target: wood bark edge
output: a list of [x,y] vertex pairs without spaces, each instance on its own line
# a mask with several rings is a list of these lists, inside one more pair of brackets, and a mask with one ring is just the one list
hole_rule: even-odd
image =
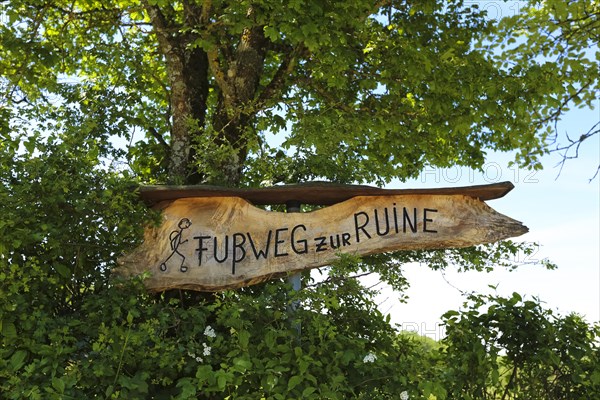
[[284,204],[288,201],[293,200],[309,205],[333,205],[358,196],[373,196],[411,194],[452,195],[459,194],[476,198],[485,201],[503,197],[513,189],[514,185],[510,181],[491,184],[441,188],[403,189],[385,189],[364,185],[349,185],[326,182],[312,182],[301,184],[275,186],[263,188],[230,188],[218,186],[202,185],[173,186],[167,185],[148,185],[137,188],[141,199],[151,206],[162,201],[171,201],[181,198],[204,197],[218,197],[233,196],[243,198],[256,205]]

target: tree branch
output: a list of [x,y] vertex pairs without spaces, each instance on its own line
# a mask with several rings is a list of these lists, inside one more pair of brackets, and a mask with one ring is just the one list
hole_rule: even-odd
[[204,0],[201,12],[200,19],[201,24],[206,24],[210,21],[209,20],[210,13],[212,9],[212,0]]
[[260,109],[270,100],[280,93],[282,88],[285,86],[287,79],[290,75],[297,61],[297,59],[307,52],[307,48],[301,44],[290,50],[286,55],[284,59],[279,66],[273,77],[264,89],[259,95],[256,102],[256,110]]
[[501,400],[505,400],[509,390],[514,383],[515,378],[516,380],[517,370],[517,366],[514,366],[513,369],[512,373],[506,386],[502,397]]
[[[568,144],[561,146],[557,145],[555,149],[549,151],[552,152],[558,152],[562,157],[562,159],[555,167],[561,166],[560,167],[556,180],[560,176],[565,165],[567,160],[576,159],[579,155],[579,151],[580,147],[583,142],[591,137],[600,133],[600,121],[592,126],[587,132],[581,135],[578,139],[574,140],[567,135]],[[600,165],[591,179],[590,177],[590,182],[594,180],[598,174],[600,169]],[[569,154],[574,147],[574,154],[569,156]]]
[[158,142],[167,149],[171,148],[170,147],[169,144],[165,141],[164,137],[159,133],[157,131],[154,127],[149,127],[148,130],[155,139],[157,139]]
[[367,272],[361,273],[356,275],[348,276],[333,276],[335,277],[330,276],[326,279],[323,281],[308,285],[304,286],[307,288],[312,287],[322,286],[321,285],[333,282],[340,282],[351,279],[356,279],[373,274],[373,272],[369,271]]
[[173,40],[170,34],[174,29],[158,6],[153,6],[148,3],[148,0],[142,0],[145,8],[149,15],[155,30],[159,44],[162,50],[161,52],[166,55],[171,52],[171,51],[174,46]]
[[209,66],[212,72],[216,82],[222,93],[224,98],[228,98],[230,96],[230,92],[229,85],[226,78],[225,74],[220,64],[219,59],[218,49],[216,48],[207,51]]

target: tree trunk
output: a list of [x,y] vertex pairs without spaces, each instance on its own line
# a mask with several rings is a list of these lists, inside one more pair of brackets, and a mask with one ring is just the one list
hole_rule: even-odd
[[[251,135],[249,128],[264,99],[259,96],[260,81],[267,52],[267,42],[261,25],[255,25],[244,29],[237,45],[228,48],[220,47],[218,43],[208,51],[191,45],[201,34],[182,30],[175,17],[176,11],[169,6],[151,6],[146,0],[145,4],[157,36],[161,53],[165,56],[170,88],[170,102],[172,117],[168,179],[168,184],[191,184],[205,182],[230,186],[238,186],[241,180],[242,170],[247,158]],[[195,163],[194,138],[205,133],[205,128],[209,85],[213,86],[217,94],[217,104],[210,122],[215,133],[214,142],[218,149],[226,148],[225,156],[206,157],[212,165],[205,166],[208,176],[201,176]],[[184,11],[185,26],[206,29],[209,25],[210,1],[204,7],[184,2]],[[262,96],[275,94],[291,64],[291,55],[285,57],[282,67]],[[254,19],[254,11],[251,6],[245,15],[249,19]]]
[[170,101],[173,116],[171,134],[171,149],[170,154],[168,183],[191,184],[199,183],[202,179],[194,165],[195,153],[193,145],[193,137],[203,133],[206,115],[206,103],[208,95],[208,81],[207,77],[208,69],[207,56],[201,49],[195,48],[193,50],[181,49],[167,63],[171,88],[171,97]]
[[[242,170],[248,154],[249,134],[247,130],[252,118],[257,111],[254,103],[257,93],[265,59],[266,51],[266,43],[263,33],[263,26],[244,29],[240,42],[234,55],[228,62],[226,73],[222,73],[220,65],[216,62],[211,65],[214,75],[222,78],[217,80],[220,90],[216,113],[213,118],[213,127],[218,134],[216,139],[218,145],[224,145],[231,148],[229,160],[219,160],[221,165],[217,166],[223,175],[223,184],[227,186],[237,186],[241,178]],[[253,13],[250,9],[249,16]]]
[[[157,6],[151,6],[145,1],[146,8],[149,14],[157,36],[161,53],[165,56],[167,72],[170,88],[170,104],[172,116],[169,162],[167,184],[190,184],[199,183],[202,179],[194,165],[193,137],[202,134],[206,118],[207,102],[209,90],[208,71],[208,60],[206,52],[201,48],[189,45],[196,39],[195,35],[183,32],[173,21],[169,20]],[[190,6],[185,8],[185,21],[196,19],[196,15],[202,15],[201,8],[194,9]]]

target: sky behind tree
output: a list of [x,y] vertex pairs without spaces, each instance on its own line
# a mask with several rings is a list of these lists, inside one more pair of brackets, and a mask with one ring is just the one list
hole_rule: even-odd
[[[405,273],[411,285],[406,294],[410,297],[405,304],[400,303],[391,291],[383,290],[380,297],[382,310],[391,314],[392,320],[409,330],[414,330],[438,339],[444,329],[438,326],[445,311],[459,308],[464,300],[460,291],[469,292],[473,291],[494,292],[488,285],[497,285],[498,294],[509,295],[515,291],[526,295],[539,297],[550,308],[565,314],[572,312],[582,314],[589,322],[600,321],[600,215],[600,177],[590,181],[597,169],[600,157],[600,139],[596,136],[583,143],[578,159],[568,160],[561,171],[558,165],[562,159],[560,154],[553,153],[543,157],[544,170],[530,171],[508,166],[510,155],[498,153],[491,154],[481,172],[458,168],[442,169],[426,168],[418,178],[405,183],[395,182],[388,187],[396,188],[462,186],[511,181],[516,187],[503,198],[490,201],[489,205],[498,211],[522,222],[529,227],[530,232],[513,240],[539,243],[538,251],[529,256],[520,253],[514,261],[525,264],[512,272],[499,269],[487,274],[479,272],[458,273],[450,267],[445,273],[417,265],[406,265]],[[571,110],[557,127],[562,141],[568,132],[579,132],[600,120],[600,106],[595,109]],[[549,271],[536,262],[546,258],[558,265],[558,269]]]

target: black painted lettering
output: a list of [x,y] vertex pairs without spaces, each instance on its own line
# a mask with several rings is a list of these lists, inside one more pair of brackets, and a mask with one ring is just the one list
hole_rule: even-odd
[[286,252],[280,252],[279,249],[279,245],[285,243],[285,239],[280,239],[280,233],[282,233],[289,230],[287,229],[289,228],[280,228],[275,230],[275,247],[274,256],[277,257],[283,256],[287,256],[289,254]]
[[[243,246],[246,241],[246,236],[242,233],[235,233],[234,232],[232,241],[233,241],[232,269],[232,274],[235,274],[236,270],[236,263],[243,261],[246,256],[246,251]],[[242,239],[239,242],[238,239]]]
[[291,246],[293,251],[297,254],[306,254],[308,251],[308,241],[305,239],[296,239],[296,231],[299,229],[307,230],[305,225],[301,224],[294,227],[291,232]]
[[378,211],[376,208],[374,211],[376,230],[377,234],[380,236],[384,236],[388,234],[390,230],[389,217],[388,213],[388,209],[386,206],[384,209],[385,221],[386,227],[384,232],[380,228],[380,223],[379,218]]
[[319,252],[326,251],[327,249],[327,245],[326,240],[327,238],[323,236],[324,237],[320,237],[314,238],[314,240],[316,243],[316,250],[314,251]]
[[407,231],[407,222],[412,232],[415,233],[417,232],[417,209],[413,207],[413,223],[411,223],[410,217],[409,215],[406,207],[403,207],[403,232],[406,233]]
[[208,251],[208,248],[204,246],[204,240],[209,238],[210,240],[211,236],[195,236],[194,239],[198,240],[198,247],[196,250],[198,253],[198,266],[201,266],[203,253],[204,251]]
[[224,248],[224,255],[220,260],[217,255],[218,251],[218,242],[217,237],[214,237],[214,258],[218,263],[222,263],[226,261],[228,257],[228,252],[229,236],[225,235],[224,239],[225,243]]
[[396,203],[393,203],[393,215],[394,221],[395,233],[398,234],[399,232],[398,217],[397,212]]
[[[362,231],[370,240],[371,236],[365,228],[368,224],[369,220],[368,214],[365,212],[359,212],[354,214],[354,223],[355,227],[356,239],[357,243],[360,242],[360,231]],[[359,216],[363,216],[364,217],[364,221],[360,226],[359,223]]]
[[[329,236],[330,242],[330,247],[333,249],[338,249],[340,246],[340,238],[339,234],[335,234],[337,235],[332,235]],[[334,241],[334,236],[336,240]]]
[[267,258],[269,250],[272,235],[272,231],[270,229],[267,236],[266,246],[265,244],[264,250],[260,249],[257,250],[257,249],[250,233],[248,231],[247,236],[248,240],[251,246],[253,252],[257,260],[261,257],[265,259]]
[[343,246],[349,246],[350,244],[351,233],[346,232],[342,234],[342,242]]
[[439,211],[436,209],[431,209],[425,208],[423,212],[423,232],[436,233],[437,233],[437,230],[429,229],[427,227],[427,223],[429,222],[433,222],[433,219],[428,218],[427,213],[429,212],[433,213],[437,213]]

